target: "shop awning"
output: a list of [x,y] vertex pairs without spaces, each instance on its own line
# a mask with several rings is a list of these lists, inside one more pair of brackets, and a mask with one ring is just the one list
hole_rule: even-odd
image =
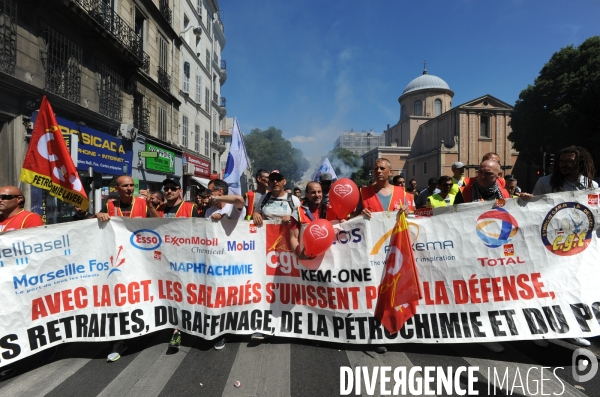
[[208,188],[208,185],[210,181],[209,179],[201,178],[193,176],[191,176],[192,179],[198,183],[206,188]]

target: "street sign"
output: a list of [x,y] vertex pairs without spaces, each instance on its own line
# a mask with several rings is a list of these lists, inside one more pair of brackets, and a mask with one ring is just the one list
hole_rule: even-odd
[[145,158],[157,158],[158,156],[158,152],[152,151],[139,151],[139,153],[140,157]]

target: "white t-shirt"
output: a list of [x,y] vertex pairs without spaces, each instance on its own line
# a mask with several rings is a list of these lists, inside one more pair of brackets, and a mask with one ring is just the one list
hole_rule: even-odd
[[207,209],[205,216],[206,219],[209,219],[213,213],[219,213],[224,216],[230,219],[243,219],[246,214],[246,208],[239,209],[235,208],[233,204],[227,203],[220,209],[215,205]]
[[288,202],[287,193],[281,197],[277,198],[271,196],[269,203],[265,204],[261,211],[261,206],[264,199],[267,197],[268,193],[262,195],[258,204],[254,211],[262,214],[263,218],[267,219],[276,218],[280,218],[287,215],[292,215],[293,213],[301,204],[300,200],[295,195],[291,195],[292,202],[294,205],[294,210],[291,209]]
[[[550,174],[539,179],[536,184],[533,191],[533,195],[540,195],[544,194],[553,193],[553,188],[550,182],[552,176]],[[582,174],[578,182],[569,182],[565,181],[562,187],[561,191],[569,191],[586,190],[588,183],[587,179]],[[598,184],[594,181],[592,181],[593,188],[598,188]]]

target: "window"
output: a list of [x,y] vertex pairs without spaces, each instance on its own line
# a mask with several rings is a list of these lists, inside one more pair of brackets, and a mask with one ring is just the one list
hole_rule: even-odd
[[210,52],[209,50],[206,50],[206,68],[210,70],[210,58],[211,60]]
[[205,130],[205,139],[204,137],[205,144],[204,146],[205,156],[209,156],[209,141],[210,143],[209,135],[209,131]]
[[434,116],[438,116],[441,115],[442,111],[442,102],[440,99],[436,99],[434,102]]
[[123,77],[121,76],[113,70],[104,65],[101,65],[100,70],[100,113],[108,117],[121,122],[122,116],[122,93],[124,84],[123,81]]
[[196,124],[195,127],[194,146],[194,150],[199,153],[200,151],[200,126]]
[[[0,59],[2,60],[0,63],[0,71],[11,75],[15,74],[17,51],[17,4],[18,0],[4,0],[0,2],[0,15],[2,18],[0,33]],[[25,9],[27,9],[27,5],[25,5]]]
[[210,92],[208,88],[205,88],[205,110],[208,111],[210,106]]
[[184,115],[183,117],[182,126],[182,145],[187,148],[188,146],[188,125],[189,121],[187,116]]
[[422,103],[420,100],[416,100],[414,104],[414,115],[417,116],[422,116]]
[[200,75],[197,75],[196,78],[196,93],[195,100],[197,104],[201,106],[202,98],[202,80]]
[[427,162],[424,162],[423,165],[423,173],[424,175],[427,174]]
[[158,105],[158,138],[161,140],[166,141],[167,135],[167,112],[166,108],[165,108],[160,105]]
[[141,131],[148,133],[150,132],[149,124],[150,110],[151,105],[150,98],[144,95],[144,93],[136,90],[134,93],[133,112],[133,121],[134,127]]
[[402,120],[407,117],[406,110],[406,109],[405,105],[401,105],[401,111],[400,120]]
[[159,55],[158,78],[158,82],[165,90],[170,90],[170,77],[168,74],[168,59],[169,53],[168,48],[168,42],[160,35],[159,42]]
[[75,103],[79,104],[81,97],[81,76],[82,48],[77,45],[53,29],[48,27],[47,36],[47,62],[46,85],[47,90],[54,93]]
[[491,136],[489,126],[489,116],[480,116],[480,137],[485,138],[490,138]]
[[188,93],[189,93],[190,77],[190,63],[188,62],[184,62],[184,68],[183,87],[183,92]]
[[202,0],[198,0],[197,3],[197,12],[200,16],[201,18],[202,14]]
[[416,174],[416,165],[413,164],[412,169],[412,173],[414,177]]
[[207,29],[209,38],[212,37],[212,30],[211,32],[212,24],[212,16],[209,9],[207,9]]

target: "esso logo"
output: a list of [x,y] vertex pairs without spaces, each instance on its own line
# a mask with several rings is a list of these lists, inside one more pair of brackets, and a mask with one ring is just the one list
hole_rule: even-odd
[[271,251],[267,253],[266,263],[267,261],[266,274],[269,276],[281,276],[300,277],[299,264],[296,255],[292,252],[287,252]]
[[136,248],[142,250],[154,250],[159,247],[162,243],[162,238],[158,233],[153,230],[147,229],[142,229],[132,233],[130,240],[131,245]]

